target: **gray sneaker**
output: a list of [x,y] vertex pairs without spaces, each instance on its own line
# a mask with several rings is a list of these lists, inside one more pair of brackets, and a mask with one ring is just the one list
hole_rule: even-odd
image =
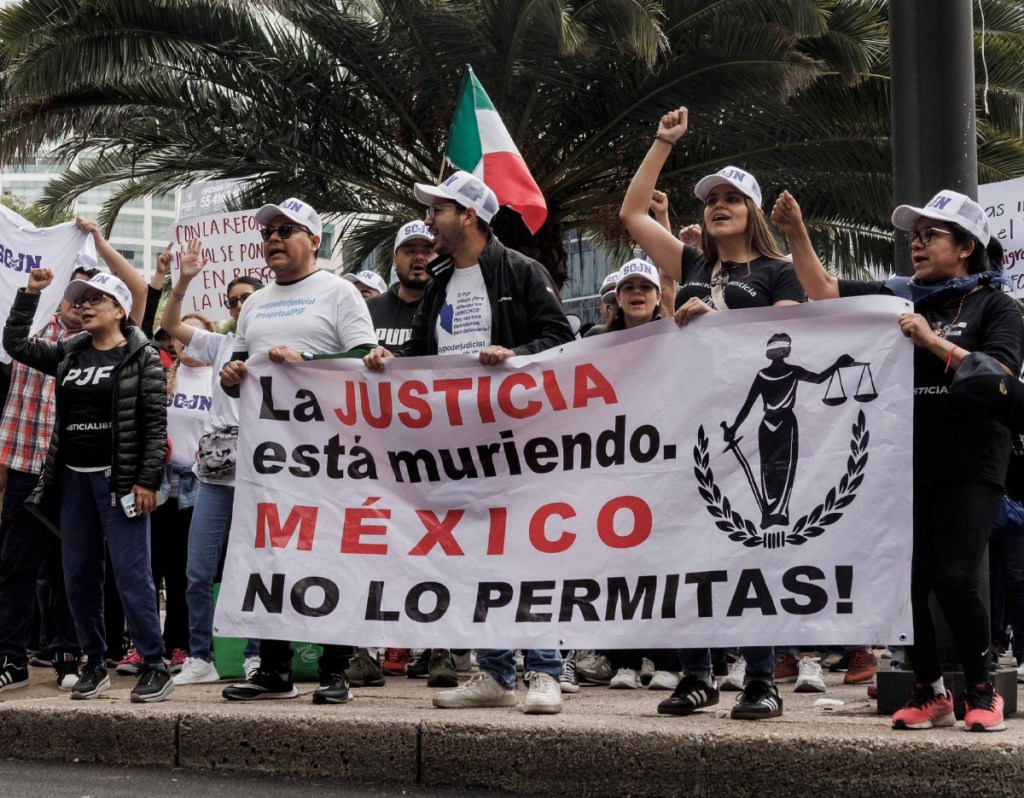
[[345,675],[351,687],[385,686],[385,679],[379,663],[365,648],[360,648],[351,659],[349,668],[345,670]]
[[609,684],[613,675],[611,663],[607,656],[595,653],[590,656],[582,658],[578,656],[576,664],[577,675],[580,681],[595,684]]
[[456,688],[459,684],[456,666],[450,651],[446,649],[434,649],[431,654],[428,669],[428,677],[427,686],[434,688]]

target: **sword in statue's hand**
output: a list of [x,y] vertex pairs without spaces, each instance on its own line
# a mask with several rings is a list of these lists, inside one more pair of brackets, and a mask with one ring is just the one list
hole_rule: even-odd
[[747,479],[758,506],[759,511],[763,514],[765,510],[765,503],[748,462],[739,447],[742,436],[737,437],[730,429],[726,422],[720,422],[724,431],[727,444],[723,452],[733,451]]

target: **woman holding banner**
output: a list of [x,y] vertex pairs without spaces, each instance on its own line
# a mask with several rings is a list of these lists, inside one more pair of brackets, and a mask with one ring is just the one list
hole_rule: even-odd
[[81,308],[82,333],[55,343],[29,337],[40,292],[54,280],[51,270],[43,268],[31,271],[26,289],[19,290],[4,330],[3,345],[17,361],[56,377],[57,418],[39,486],[25,504],[41,504],[47,496],[59,496],[63,563],[69,603],[80,645],[88,658],[70,695],[74,699],[93,699],[111,686],[104,663],[105,645],[103,599],[105,549],[109,552],[128,625],[143,662],[131,702],[162,702],[174,688],[163,655],[156,594],[150,570],[149,515],[155,508],[167,450],[164,372],[156,353],[140,330],[129,320],[134,298],[125,283],[112,274],[98,274],[88,281],[71,281],[63,298]]
[[[681,285],[676,298],[676,322],[682,326],[706,313],[734,309],[798,304],[806,299],[792,267],[778,247],[762,216],[760,187],[752,174],[731,165],[698,181],[694,193],[704,204],[700,248],[684,243],[648,214],[660,172],[671,151],[687,130],[688,112],[684,106],[662,116],[650,149],[630,183],[619,214],[633,238],[660,269]],[[743,690],[730,715],[738,719],[757,719],[781,716],[783,707],[774,679],[775,652],[771,646],[742,648],[746,666]],[[707,649],[685,649],[678,651],[686,675],[670,697],[658,705],[659,714],[687,715],[719,702],[719,690],[712,673],[711,652]]]
[[894,227],[909,232],[915,277],[895,277],[883,282],[840,280],[825,271],[812,246],[797,202],[787,191],[780,194],[771,217],[788,238],[799,279],[813,300],[872,294],[896,295],[914,303],[914,312],[899,316],[900,331],[914,342],[914,538],[911,591],[915,643],[909,650],[917,684],[907,704],[891,718],[895,729],[920,729],[954,725],[953,700],[943,680],[929,598],[933,592],[953,634],[965,676],[965,728],[974,731],[1004,730],[1003,699],[994,689],[989,671],[990,627],[980,591],[979,570],[1001,501],[1011,448],[1010,430],[988,412],[966,408],[950,399],[949,387],[963,359],[972,352],[984,352],[996,359],[1011,376],[1019,373],[1024,352],[1024,330],[1015,300],[1002,292],[1001,247],[991,236],[985,210],[965,195],[944,189],[923,208],[900,205],[891,215]]

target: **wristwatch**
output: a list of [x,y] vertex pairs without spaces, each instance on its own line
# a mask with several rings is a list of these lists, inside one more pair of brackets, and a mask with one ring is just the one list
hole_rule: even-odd
[[301,353],[302,360],[307,361],[312,361],[314,358],[314,353],[307,351]]

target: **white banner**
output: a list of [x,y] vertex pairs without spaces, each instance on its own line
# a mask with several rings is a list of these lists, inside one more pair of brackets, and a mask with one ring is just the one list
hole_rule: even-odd
[[[76,265],[95,267],[97,263],[95,245],[91,236],[79,230],[73,221],[46,228],[39,228],[6,206],[0,205],[0,297],[0,318],[7,319],[18,289],[27,286],[29,272],[37,268],[46,267],[54,272],[54,281],[42,291],[32,327],[32,333],[38,332],[55,313]],[[11,357],[0,346],[0,362],[11,363]]]
[[[190,284],[183,305],[182,313],[201,312],[214,321],[222,321],[230,318],[225,302],[228,283],[240,276],[253,275],[267,283],[271,277],[262,253],[262,243],[254,209],[203,216],[179,223],[174,227],[174,240],[182,250],[189,241],[197,238],[202,241],[201,256],[208,264]],[[179,276],[179,268],[176,259],[172,265],[172,279],[175,284]]]
[[611,648],[896,642],[911,641],[909,584],[912,535],[912,345],[896,324],[907,303],[891,297],[866,297],[760,310],[708,314],[682,330],[669,320],[582,341],[490,369],[456,356],[389,361],[385,375],[370,374],[358,360],[328,360],[275,366],[262,356],[252,358],[242,395],[238,474],[233,521],[215,625],[219,635],[371,645],[526,648]]
[[1004,250],[1003,265],[1010,283],[1011,292],[1017,297],[1024,297],[1024,178],[1018,178],[996,183],[986,184],[978,186],[978,202],[986,209],[991,233],[1000,243]]

